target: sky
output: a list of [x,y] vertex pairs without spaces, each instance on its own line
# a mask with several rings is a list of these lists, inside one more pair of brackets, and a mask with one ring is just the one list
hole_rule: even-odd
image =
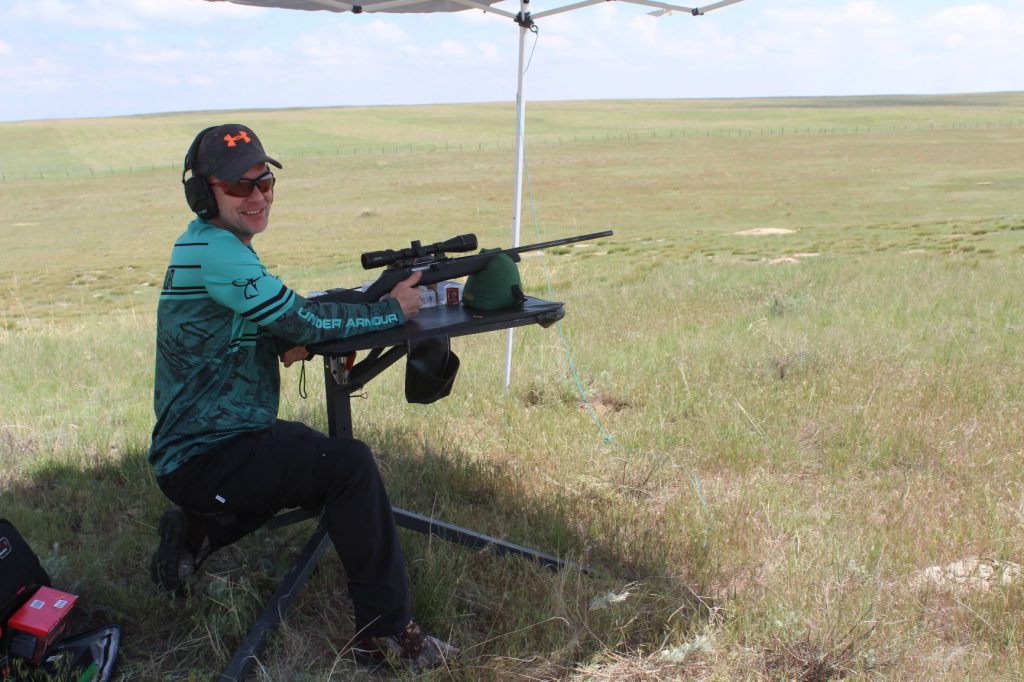
[[[180,111],[296,107],[516,101],[519,29],[509,18],[475,11],[412,15],[289,11],[198,0],[0,0],[0,121],[111,116]],[[746,0],[698,17],[681,11],[654,18],[650,8],[623,2],[607,2],[537,20],[537,33],[526,36],[525,101],[544,100],[925,94],[1024,90],[1024,0]],[[568,3],[536,0],[529,5],[534,14]],[[520,4],[506,0],[496,6],[517,13]]]

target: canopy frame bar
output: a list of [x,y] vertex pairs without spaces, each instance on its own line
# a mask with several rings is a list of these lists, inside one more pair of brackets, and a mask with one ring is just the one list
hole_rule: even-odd
[[[514,19],[520,16],[530,16],[534,20],[563,13],[597,4],[616,1],[653,7],[670,12],[678,11],[688,13],[694,16],[702,16],[707,12],[738,3],[743,0],[724,0],[700,7],[694,7],[658,2],[654,0],[585,0],[547,10],[531,15],[524,12],[517,14],[482,3],[471,0],[448,0],[453,4]],[[354,14],[386,12],[393,9],[424,4],[432,0],[393,0],[365,5],[349,3],[338,0],[309,0],[314,3],[335,11],[350,12]]]

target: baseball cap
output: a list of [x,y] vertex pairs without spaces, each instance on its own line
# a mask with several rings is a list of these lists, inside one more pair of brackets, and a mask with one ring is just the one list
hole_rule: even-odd
[[429,404],[450,395],[460,364],[459,357],[450,349],[450,340],[447,334],[407,341],[407,360],[405,382],[405,394],[408,403]]
[[249,127],[239,124],[224,124],[211,129],[204,134],[200,143],[193,172],[197,175],[204,177],[214,176],[226,182],[237,182],[248,169],[257,164],[269,163],[279,168],[283,168],[280,163],[267,155],[257,135]]

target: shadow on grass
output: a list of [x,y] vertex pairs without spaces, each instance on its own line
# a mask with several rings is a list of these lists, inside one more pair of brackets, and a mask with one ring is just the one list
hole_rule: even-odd
[[411,433],[393,432],[370,434],[395,506],[550,554],[591,569],[589,576],[572,569],[557,571],[520,557],[493,556],[408,532],[402,536],[414,594],[414,613],[430,615],[431,625],[458,624],[457,642],[468,647],[474,666],[469,677],[519,675],[534,680],[566,676],[585,662],[609,654],[653,653],[673,634],[687,631],[715,608],[667,570],[663,556],[645,556],[634,547],[619,546],[616,533],[590,534],[594,517],[616,518],[588,508],[595,500],[559,494],[539,499],[518,467],[479,460],[452,443],[426,447]]
[[[426,629],[457,643],[465,651],[459,665],[443,674],[446,679],[559,678],[602,655],[652,652],[673,633],[689,630],[708,610],[685,585],[663,576],[664,566],[624,561],[622,549],[594,541],[574,520],[579,502],[564,498],[542,500],[529,497],[517,471],[479,462],[450,444],[442,454],[423,447],[410,433],[370,434],[394,505],[591,566],[595,574],[551,570],[520,558],[492,556],[404,530],[401,537],[413,593],[413,612]],[[73,632],[116,622],[124,630],[118,673],[124,679],[208,679],[222,671],[314,528],[314,521],[258,532],[211,556],[182,597],[159,592],[149,577],[149,560],[157,543],[156,524],[170,504],[156,486],[141,446],[97,464],[39,458],[19,483],[4,485],[1,512],[19,527],[52,576],[54,585],[82,597]],[[342,568],[334,550],[328,550],[253,674],[256,679],[349,679],[360,674],[341,653],[354,632]]]

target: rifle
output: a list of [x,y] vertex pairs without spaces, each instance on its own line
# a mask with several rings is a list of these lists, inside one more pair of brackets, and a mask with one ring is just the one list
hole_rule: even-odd
[[496,249],[468,256],[451,258],[446,253],[471,251],[477,249],[477,237],[473,234],[464,234],[445,241],[424,246],[418,241],[412,241],[410,248],[369,252],[361,254],[361,265],[367,270],[386,267],[381,276],[363,292],[352,289],[331,289],[316,298],[323,301],[339,301],[349,303],[366,303],[376,301],[390,292],[396,285],[416,272],[422,273],[418,285],[423,286],[470,275],[482,271],[494,257],[502,253],[508,255],[513,261],[518,262],[522,253],[611,236],[612,230],[598,232],[506,249]]

